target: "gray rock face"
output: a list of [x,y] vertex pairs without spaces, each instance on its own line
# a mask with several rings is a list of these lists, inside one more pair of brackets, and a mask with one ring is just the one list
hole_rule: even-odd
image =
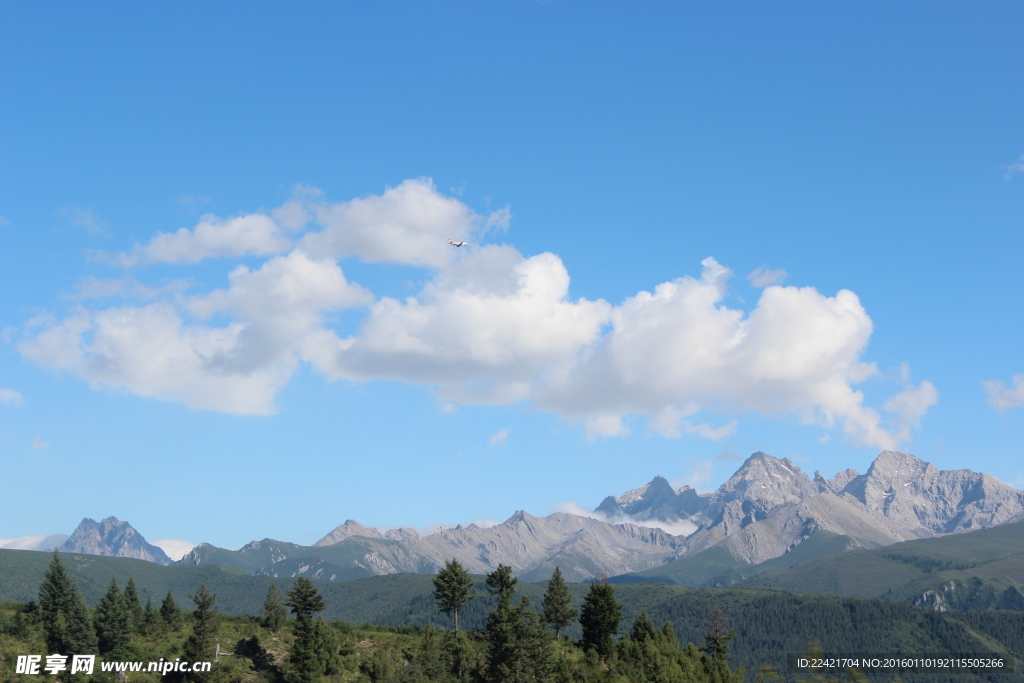
[[377,529],[366,527],[354,520],[349,519],[316,542],[313,546],[323,546],[332,545],[353,536],[357,536],[377,538],[382,538],[383,536]]
[[673,490],[668,481],[661,476],[657,476],[647,484],[627,492],[620,497],[608,496],[595,511],[613,520],[622,517],[643,520],[651,519],[670,522],[677,522],[697,513],[705,504],[695,490],[688,486],[684,486],[677,491]]
[[[225,562],[251,572],[280,576],[313,576],[335,580],[401,572],[434,573],[450,559],[458,559],[471,573],[484,574],[505,563],[526,581],[546,580],[558,565],[568,581],[578,581],[603,574],[611,576],[648,569],[717,545],[742,562],[754,564],[782,556],[822,531],[842,537],[846,548],[872,548],[912,539],[985,528],[1024,518],[1024,495],[987,475],[964,470],[942,471],[906,453],[882,452],[863,476],[851,468],[829,479],[816,472],[813,480],[791,461],[757,452],[750,456],[730,479],[715,492],[700,494],[688,486],[676,490],[661,476],[618,497],[608,496],[596,510],[606,521],[564,513],[535,517],[521,510],[499,525],[484,529],[472,524],[421,536],[413,529],[398,528],[385,532],[348,520],[309,548],[265,539],[233,552],[202,544],[179,563]],[[659,522],[674,529],[690,525],[697,530],[684,537],[633,522]]]
[[[849,468],[829,480],[816,471],[813,481],[788,459],[779,460],[760,452],[753,454],[726,483],[715,492],[699,495],[688,519],[699,527],[676,551],[676,558],[720,544],[738,559],[752,564],[783,555],[819,529],[850,537],[857,547],[877,547],[901,541],[986,528],[1021,519],[1024,514],[1024,494],[988,475],[967,470],[939,471],[935,466],[906,453],[885,451],[878,456],[864,476]],[[608,497],[599,509],[607,515],[631,516],[635,519],[662,519],[663,499],[670,499],[656,480],[619,498]],[[658,499],[648,494],[650,490],[658,491]]]
[[119,520],[115,517],[108,517],[98,523],[90,518],[84,519],[69,538],[56,549],[60,552],[80,553],[114,557],[126,557],[145,560],[165,565],[170,564],[171,560],[162,549],[147,542],[128,522]]
[[841,495],[858,502],[874,514],[881,515],[901,528],[911,530],[923,537],[987,528],[1012,521],[1024,512],[1024,492],[1018,491],[989,475],[968,470],[940,471],[933,465],[906,453],[886,451],[878,456],[866,474],[852,478],[841,490]]
[[[511,565],[517,573],[531,573],[543,578],[548,578],[558,564],[567,580],[578,581],[600,574],[614,575],[658,565],[684,540],[660,530],[631,524],[608,524],[598,520],[565,513],[557,513],[544,517],[536,517],[519,510],[502,524],[487,528],[472,525],[441,530],[427,537],[403,538],[372,536],[349,536],[331,546],[339,553],[356,542],[370,546],[372,550],[353,560],[352,564],[380,574],[408,571],[436,571],[451,559],[458,559],[471,573],[488,573],[501,564]],[[321,540],[316,546],[328,546]]]

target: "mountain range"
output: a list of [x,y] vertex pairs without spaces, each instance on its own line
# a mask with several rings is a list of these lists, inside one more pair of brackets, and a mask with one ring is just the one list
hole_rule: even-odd
[[[718,490],[703,494],[687,486],[675,489],[660,475],[638,489],[605,498],[590,517],[559,512],[539,518],[520,510],[500,524],[485,528],[472,524],[438,531],[425,537],[409,527],[382,531],[348,519],[310,547],[263,538],[234,551],[202,543],[174,565],[227,564],[250,574],[284,577],[304,576],[334,581],[405,572],[434,574],[448,559],[457,558],[470,572],[482,574],[508,563],[524,581],[546,580],[558,565],[568,581],[581,581],[600,576],[666,579],[691,585],[716,585],[758,573],[744,570],[768,562],[793,564],[838,551],[876,548],[906,541],[986,529],[1024,519],[1024,494],[989,475],[968,470],[943,471],[905,452],[884,451],[863,475],[850,468],[828,479],[816,471],[811,478],[788,459],[779,459],[760,452],[752,454]],[[99,523],[86,519],[60,549],[64,551],[140,558],[165,564],[171,560],[126,523],[110,517]],[[662,530],[659,525],[672,530],[689,526],[693,532],[683,536]]]

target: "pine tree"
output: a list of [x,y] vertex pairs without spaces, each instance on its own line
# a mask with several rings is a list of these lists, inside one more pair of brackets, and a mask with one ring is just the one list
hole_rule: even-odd
[[579,621],[583,631],[582,644],[587,651],[595,650],[603,659],[612,654],[614,636],[622,619],[620,606],[614,598],[614,589],[606,581],[592,584],[580,611]]
[[518,622],[517,626],[518,652],[517,672],[520,674],[517,680],[534,681],[548,680],[553,667],[550,635],[545,626],[538,616],[529,599],[523,595],[518,608]]
[[286,607],[281,601],[276,584],[271,584],[268,590],[267,596],[263,608],[263,626],[272,632],[276,632],[281,626],[287,618],[288,611]]
[[[208,661],[213,659],[213,637],[216,631],[217,623],[216,594],[211,595],[204,584],[199,587],[195,595],[190,596],[196,608],[193,612],[193,620],[192,633],[185,642],[183,648],[183,659],[193,662],[202,661]],[[184,677],[190,681],[204,681],[210,674],[190,672]]]
[[572,607],[572,597],[562,576],[560,569],[557,565],[549,583],[543,599],[542,606],[544,622],[551,625],[555,629],[556,641],[559,637],[560,630],[568,626],[572,621],[576,619],[577,613],[576,609]]
[[513,577],[511,567],[500,563],[497,568],[486,576],[488,592],[498,597],[498,605],[488,616],[485,634],[488,643],[487,666],[488,679],[497,683],[516,679],[515,672],[521,656],[519,638],[519,628],[520,614],[512,606],[517,579]]
[[115,577],[112,576],[108,589],[96,608],[94,622],[97,637],[99,653],[103,655],[112,655],[112,659],[125,659],[127,654],[126,650],[132,636],[129,606],[121,592]]
[[142,620],[140,624],[139,633],[146,635],[153,635],[156,625],[160,619],[160,616],[153,606],[152,597],[147,597],[147,602],[143,612]]
[[67,619],[73,603],[73,583],[56,550],[40,585],[39,598],[39,605],[46,642],[47,650],[52,653],[65,653],[69,651],[67,647]]
[[141,631],[143,627],[144,612],[133,577],[130,576],[123,594],[126,605],[130,615],[130,627],[133,634]]
[[286,594],[288,598],[285,604],[292,608],[292,612],[297,616],[303,614],[310,617],[316,612],[322,612],[325,608],[324,601],[311,581],[304,577],[298,577],[294,585],[294,589]]
[[89,619],[88,610],[66,568],[56,551],[40,586],[39,607],[45,635],[47,648],[50,653],[69,654],[90,654],[95,652],[97,647],[96,636]]
[[296,683],[312,683],[322,676],[331,676],[343,672],[342,661],[339,653],[340,649],[336,635],[330,626],[321,619],[314,620],[309,614],[299,613],[295,622],[295,638],[288,660],[290,674],[288,678]]
[[[324,675],[329,675],[341,672],[341,661],[338,655],[339,647],[336,638],[328,625],[321,620],[314,621],[313,614],[324,610],[326,606],[322,597],[310,580],[300,576],[296,581],[292,591],[287,592],[288,601],[284,603],[291,607],[297,618],[294,631],[295,638],[289,658],[289,666],[292,672],[291,678],[298,683],[311,683]],[[268,591],[268,602],[272,599]]]
[[474,597],[472,593],[473,582],[470,575],[457,560],[453,559],[446,563],[433,580],[434,590],[434,598],[440,611],[453,615],[454,625],[454,631],[458,632],[459,622],[458,618],[461,607]]
[[170,630],[175,631],[179,629],[181,625],[181,613],[172,594],[169,590],[167,595],[163,601],[159,612],[160,616],[164,623]]
[[728,630],[725,615],[721,610],[715,609],[709,615],[708,626],[705,637],[705,645],[699,649],[704,655],[703,663],[708,680],[714,683],[732,683],[742,680],[743,675],[742,670],[734,674],[729,668],[727,662],[730,648],[729,644],[736,634],[735,630]]
[[642,643],[649,640],[653,640],[657,637],[657,632],[653,624],[650,620],[645,610],[634,622],[631,632],[631,640]]
[[304,612],[298,612],[294,627],[295,638],[288,659],[288,673],[287,678],[294,683],[312,683],[318,679],[321,671],[316,656],[314,630],[315,623],[310,615]]

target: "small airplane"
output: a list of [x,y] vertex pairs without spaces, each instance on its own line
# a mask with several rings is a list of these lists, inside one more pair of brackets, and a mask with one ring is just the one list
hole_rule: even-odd
[[455,242],[450,238],[449,237],[448,242],[448,243],[453,246],[458,247],[466,246],[468,243],[464,241],[456,242]]

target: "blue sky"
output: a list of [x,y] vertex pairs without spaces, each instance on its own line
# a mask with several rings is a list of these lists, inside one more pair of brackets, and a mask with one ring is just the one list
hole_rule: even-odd
[[0,4],[0,449],[7,504],[0,539],[72,530],[83,516],[126,518],[147,537],[236,546],[263,536],[309,544],[349,517],[368,525],[425,527],[596,504],[659,475],[714,489],[754,450],[794,459],[807,473],[866,468],[882,448],[900,448],[947,469],[973,468],[1024,488],[1024,237],[1024,49],[1020,3],[786,3],[379,3],[58,4]]

